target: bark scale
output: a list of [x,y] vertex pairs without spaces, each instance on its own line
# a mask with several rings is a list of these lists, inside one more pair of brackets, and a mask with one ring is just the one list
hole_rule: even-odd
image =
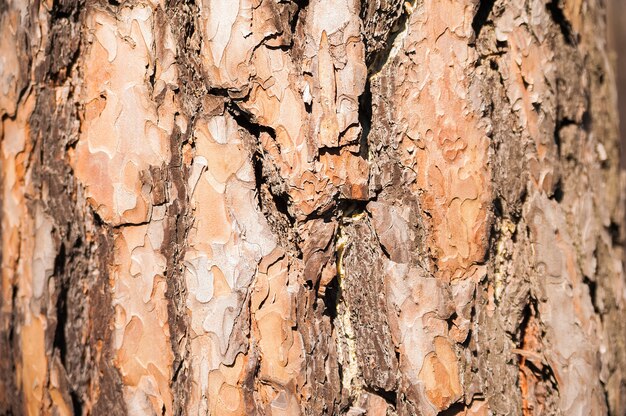
[[593,0],[374,1],[338,0],[56,1],[29,2],[15,0],[0,2],[0,125],[2,172],[2,290],[0,318],[0,411],[7,414],[243,414],[456,415],[516,414],[621,415],[626,409],[623,247],[624,219],[614,76],[607,56],[605,2]]

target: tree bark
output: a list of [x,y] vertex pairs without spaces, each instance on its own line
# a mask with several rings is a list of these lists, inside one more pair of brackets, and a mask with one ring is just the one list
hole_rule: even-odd
[[1,414],[400,415],[623,415],[626,410],[626,292],[623,269],[624,213],[614,72],[608,59],[605,1],[596,0],[371,0],[198,0],[194,1],[0,0],[0,94],[2,271],[0,307],[0,410]]

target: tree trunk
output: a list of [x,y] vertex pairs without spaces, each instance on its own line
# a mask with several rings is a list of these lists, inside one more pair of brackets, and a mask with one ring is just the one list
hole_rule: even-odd
[[623,415],[626,411],[626,289],[622,264],[624,221],[614,79],[606,49],[605,1],[597,0],[368,0],[198,0],[194,1],[0,0],[0,94],[2,270],[0,316],[0,411],[4,414],[377,415]]
[[618,93],[618,111],[620,123],[621,164],[622,169],[626,169],[626,6],[622,0],[610,0],[607,5],[607,20],[609,32],[608,43],[612,55],[611,57],[613,62]]

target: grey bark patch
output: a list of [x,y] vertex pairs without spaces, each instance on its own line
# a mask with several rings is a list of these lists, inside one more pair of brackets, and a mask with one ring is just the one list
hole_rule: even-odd
[[348,359],[356,358],[364,389],[393,392],[398,388],[397,379],[398,366],[395,349],[387,321],[387,305],[383,278],[384,274],[383,267],[384,254],[380,248],[374,229],[366,215],[361,214],[363,218],[348,220],[342,225],[340,238],[345,241],[340,265],[341,313],[348,315],[352,333],[346,336],[353,336],[356,349],[347,353],[357,355]]

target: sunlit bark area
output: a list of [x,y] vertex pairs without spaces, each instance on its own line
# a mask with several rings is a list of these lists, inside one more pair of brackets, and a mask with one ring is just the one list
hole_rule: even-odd
[[108,0],[0,0],[0,161],[1,171],[0,414],[15,415],[509,415],[623,415],[626,410],[626,288],[622,263],[625,232],[615,79],[607,46],[607,2],[599,0]]

